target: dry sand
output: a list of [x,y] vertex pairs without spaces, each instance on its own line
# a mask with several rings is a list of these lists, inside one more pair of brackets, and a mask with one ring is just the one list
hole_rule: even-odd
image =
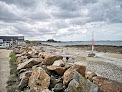
[[9,58],[10,60],[9,55],[9,54],[11,51],[12,50],[0,49],[0,92],[7,92],[6,86],[8,85],[6,83],[10,74],[9,63]]
[[104,55],[108,57],[115,58],[122,59],[122,54],[112,53],[105,53]]

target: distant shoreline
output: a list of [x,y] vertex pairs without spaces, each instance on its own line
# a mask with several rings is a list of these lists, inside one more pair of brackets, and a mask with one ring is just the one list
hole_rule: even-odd
[[[115,53],[122,54],[122,46],[118,46],[106,45],[95,45],[94,50],[95,51],[102,52],[106,52]],[[92,46],[90,45],[69,45],[65,46],[52,46],[55,47],[71,47],[78,48],[82,50],[91,50],[92,48]],[[51,46],[53,45],[43,44],[42,45],[47,46]]]
[[[68,46],[81,45],[90,45],[93,43],[90,41],[81,41],[77,42],[79,41],[75,42],[74,41],[72,42],[41,42],[42,44],[46,44],[52,46]],[[101,45],[106,46],[122,46],[122,41],[95,41],[94,44],[95,46],[99,45],[103,46]]]
[[[91,40],[87,40],[89,41],[55,41],[60,43],[71,42],[91,42]],[[111,41],[122,41],[122,40],[95,40],[95,42],[97,42],[104,41],[102,42]],[[33,40],[36,42],[49,42],[47,41],[37,41]],[[56,42],[52,42],[50,43],[54,43]]]

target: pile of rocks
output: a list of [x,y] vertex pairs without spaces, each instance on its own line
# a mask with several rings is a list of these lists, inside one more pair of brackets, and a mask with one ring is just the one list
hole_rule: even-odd
[[32,47],[22,47],[22,46],[15,49],[14,50],[17,54],[16,53],[17,59],[16,64],[18,65],[17,69],[19,73],[20,82],[19,86],[20,90],[24,90],[26,92],[118,92],[122,91],[122,84],[118,82],[107,79],[103,77],[98,76],[94,73],[86,73],[86,66],[80,65],[70,64],[64,61],[62,56],[54,54],[49,54],[51,53],[44,52],[41,50],[37,50]]

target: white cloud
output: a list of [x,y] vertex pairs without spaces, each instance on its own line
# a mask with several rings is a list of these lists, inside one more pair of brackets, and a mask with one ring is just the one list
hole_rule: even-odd
[[[91,33],[94,29],[96,36],[95,34],[96,40],[99,40],[103,39],[106,40],[121,40],[122,38],[122,1],[120,0],[28,0],[30,1],[24,0],[1,0],[0,3],[0,34],[3,35],[24,35],[26,39],[33,40],[46,40],[52,38],[58,40],[90,40],[91,38]],[[110,36],[113,35],[113,37]]]

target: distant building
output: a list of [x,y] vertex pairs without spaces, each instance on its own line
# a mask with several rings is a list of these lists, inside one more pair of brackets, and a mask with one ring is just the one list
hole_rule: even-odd
[[15,45],[20,45],[25,43],[24,40],[24,36],[0,36],[0,47],[4,47],[2,48],[7,47],[9,47]]

